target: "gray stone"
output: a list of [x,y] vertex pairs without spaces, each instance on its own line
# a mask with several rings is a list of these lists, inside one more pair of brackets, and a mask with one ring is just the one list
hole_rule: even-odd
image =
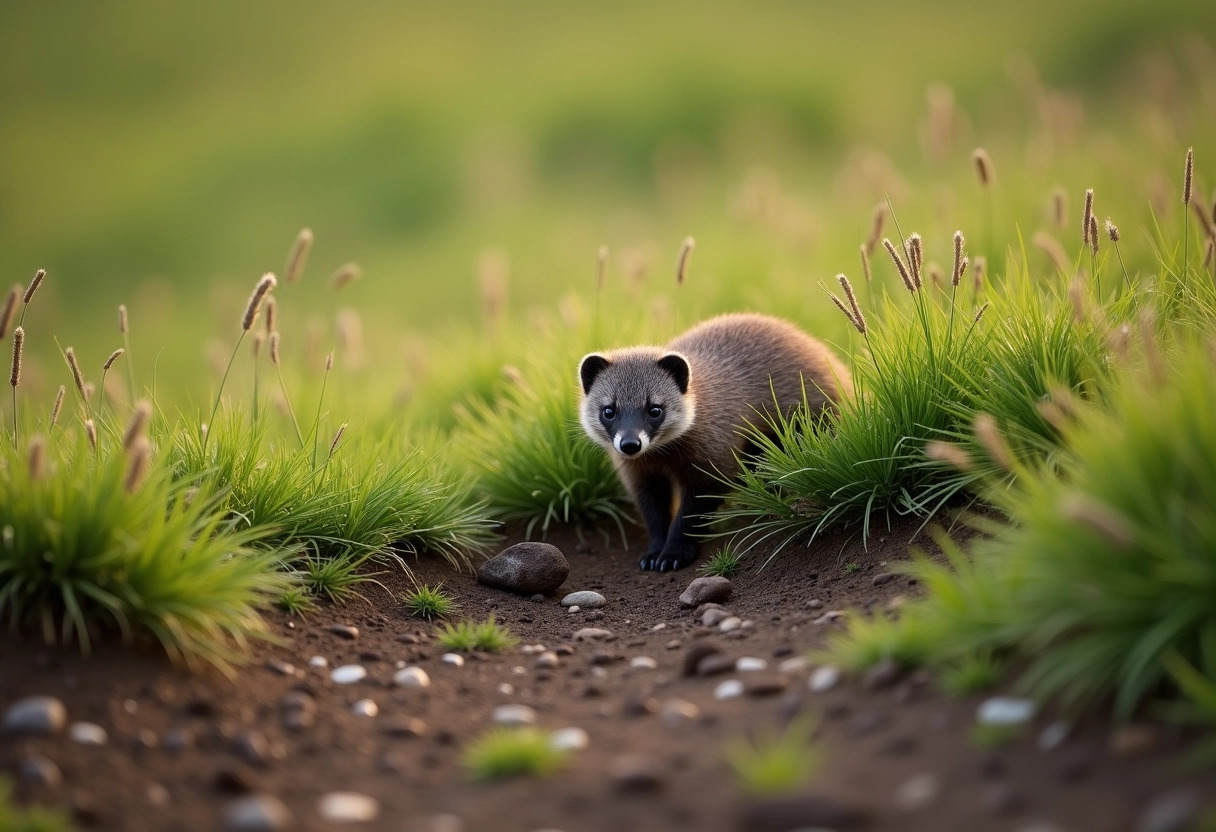
[[271,795],[255,794],[238,799],[228,804],[224,814],[226,827],[239,832],[265,832],[287,828],[292,822],[291,812],[281,800]]
[[491,717],[493,722],[500,725],[515,726],[524,726],[536,724],[537,715],[534,709],[525,705],[509,704],[497,706],[493,709]]
[[895,803],[899,808],[909,811],[916,811],[926,808],[936,800],[941,791],[941,782],[936,774],[925,772],[913,776],[901,784],[895,792]]
[[778,675],[770,673],[754,673],[748,675],[745,680],[745,691],[749,696],[758,697],[772,696],[784,691],[788,685],[788,680]]
[[607,603],[606,598],[599,593],[591,591],[586,590],[570,593],[561,599],[561,605],[567,607],[577,606],[586,609],[594,609],[602,607]]
[[700,620],[703,625],[709,627],[714,627],[724,620],[732,617],[732,612],[721,607],[715,606],[702,612]]
[[61,700],[48,696],[31,696],[19,700],[9,707],[4,716],[3,729],[5,733],[51,734],[61,732],[67,724],[67,711]]
[[723,633],[729,633],[740,629],[743,625],[743,620],[736,616],[730,616],[720,621],[717,626],[718,630]]
[[526,594],[553,592],[564,583],[570,572],[569,562],[559,548],[546,543],[524,542],[509,547],[480,566],[477,572],[478,581],[484,585]]
[[62,784],[62,774],[60,768],[49,758],[39,755],[30,755],[21,761],[18,767],[18,772],[22,781],[37,786],[47,788],[55,788]]
[[108,739],[107,731],[97,724],[88,722],[74,722],[68,728],[68,736],[72,741],[82,745],[91,745],[96,746],[105,745]]
[[679,598],[680,605],[684,608],[693,608],[707,602],[720,602],[729,598],[733,588],[729,580],[720,576],[707,576],[694,579]]
[[660,717],[667,725],[676,726],[698,719],[700,715],[700,709],[693,703],[680,699],[672,699],[663,703],[660,707]]
[[734,671],[736,664],[735,659],[723,653],[712,653],[705,656],[697,663],[696,672],[697,676],[705,677]]
[[393,678],[394,684],[401,687],[418,688],[425,688],[430,686],[430,681],[429,676],[422,668],[414,666],[410,666],[397,671]]
[[813,692],[825,692],[834,688],[839,682],[841,677],[841,673],[836,667],[829,665],[825,665],[815,669],[810,675],[808,682],[809,689]]
[[587,627],[581,629],[574,633],[574,640],[579,641],[588,641],[597,640],[610,641],[615,639],[615,635],[610,631],[605,629],[592,627]]
[[872,581],[872,586],[881,586],[893,580],[897,577],[897,573],[889,572],[882,572],[873,576]]
[[1034,701],[1010,697],[992,697],[981,703],[977,712],[977,722],[982,725],[1003,726],[1013,726],[1025,724],[1033,718],[1037,710]]
[[630,661],[630,668],[635,669],[653,670],[657,668],[657,661],[651,657],[647,656],[635,656]]
[[768,664],[765,659],[756,657],[740,657],[735,664],[735,669],[739,672],[757,672],[767,669]]
[[715,699],[720,700],[731,699],[741,697],[744,691],[744,686],[743,682],[737,679],[727,679],[717,685],[714,690],[713,694]]
[[352,705],[352,713],[357,716],[368,718],[373,718],[377,716],[379,712],[378,706],[376,702],[370,699],[360,699]]
[[233,748],[234,752],[247,762],[259,766],[266,765],[271,756],[270,746],[265,736],[258,732],[252,731],[240,735],[233,740]]
[[617,789],[623,792],[635,793],[656,791],[664,784],[663,766],[655,758],[639,754],[630,754],[621,756],[613,760],[609,767],[609,773]]
[[363,823],[372,821],[378,817],[380,809],[379,803],[372,797],[354,792],[332,792],[322,795],[318,803],[318,810],[323,819],[333,823]]
[[697,674],[701,661],[708,656],[722,652],[720,647],[711,641],[704,639],[700,639],[692,642],[684,652],[682,659],[682,672],[684,676],[692,676]]
[[334,624],[326,627],[327,632],[348,640],[356,640],[359,636],[359,631],[357,627],[349,625]]

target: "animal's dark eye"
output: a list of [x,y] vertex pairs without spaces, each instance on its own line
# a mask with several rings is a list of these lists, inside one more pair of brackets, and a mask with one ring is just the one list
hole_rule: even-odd
[[603,418],[607,420],[611,420],[615,418],[616,414],[615,408],[611,406],[605,406],[602,410],[602,414]]
[[664,412],[662,406],[654,405],[649,408],[648,412],[651,419],[658,419],[662,417]]

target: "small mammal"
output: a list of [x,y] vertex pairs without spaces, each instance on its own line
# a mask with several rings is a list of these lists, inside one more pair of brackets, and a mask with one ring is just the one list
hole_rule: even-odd
[[747,427],[767,431],[768,421],[804,403],[819,413],[853,392],[849,370],[828,347],[785,320],[758,314],[727,314],[705,321],[682,334],[665,347],[642,346],[589,354],[582,359],[578,370],[583,394],[579,419],[588,436],[608,450],[617,471],[643,517],[649,536],[648,550],[638,563],[643,570],[669,571],[689,566],[697,557],[697,534],[705,530],[705,516],[718,507],[723,486],[716,476],[733,476],[741,470],[738,454],[748,451]]

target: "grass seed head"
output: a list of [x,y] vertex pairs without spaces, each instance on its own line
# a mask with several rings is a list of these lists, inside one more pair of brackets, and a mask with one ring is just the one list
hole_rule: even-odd
[[912,280],[907,267],[898,251],[889,238],[883,238],[882,242],[889,255],[895,264],[902,280],[905,286],[909,292],[915,293],[916,287]]
[[860,246],[860,254],[863,273],[867,284],[872,283],[872,275],[868,252],[865,243]]
[[276,368],[280,366],[279,346],[280,340],[280,336],[278,331],[272,331],[269,337],[269,355],[271,363]]
[[296,283],[302,274],[314,237],[310,228],[303,228],[298,234],[290,250],[284,273],[284,278],[288,284]]
[[1117,225],[1113,223],[1111,219],[1107,218],[1105,222],[1105,229],[1108,236],[1112,243],[1117,243],[1121,237]]
[[34,481],[41,480],[45,473],[45,466],[46,442],[45,437],[40,434],[36,434],[30,440],[28,448],[28,470],[30,479]]
[[687,272],[693,250],[695,246],[695,239],[691,236],[687,236],[683,242],[678,256],[676,270],[676,277],[677,285],[683,285],[687,276]]
[[1061,229],[1065,227],[1067,222],[1067,191],[1061,186],[1056,186],[1052,192],[1052,215],[1056,229]]
[[277,281],[273,273],[265,273],[256,285],[254,290],[250,297],[242,319],[242,329],[247,332],[253,327],[267,294],[276,286]]
[[961,230],[956,230],[953,238],[954,250],[954,260],[951,283],[953,287],[959,286],[965,267],[965,260],[964,251],[965,239]]
[[340,290],[350,283],[359,278],[362,273],[361,268],[357,263],[350,262],[339,267],[333,274],[330,279],[331,288],[336,291]]
[[1089,529],[1115,548],[1126,550],[1132,547],[1135,542],[1134,530],[1125,517],[1109,506],[1087,495],[1072,494],[1062,502],[1061,511],[1063,516]]
[[144,437],[139,437],[127,451],[128,461],[124,483],[124,490],[128,493],[134,493],[142,482],[147,472],[151,449],[148,440]]
[[1216,257],[1216,237],[1208,237],[1203,263],[1205,268],[1209,268],[1212,264],[1214,257]]
[[58,417],[62,407],[66,392],[66,386],[60,384],[49,422],[49,428],[54,428],[57,422]]
[[1045,231],[1040,230],[1033,233],[1031,240],[1033,244],[1047,254],[1058,271],[1066,276],[1070,270],[1070,265],[1067,254],[1062,244],[1052,235]]
[[1095,216],[1091,214],[1089,221],[1090,228],[1089,233],[1091,249],[1093,254],[1097,256],[1099,249],[1099,239],[1098,224]]
[[22,295],[22,286],[14,284],[9,294],[6,299],[4,308],[0,313],[0,338],[4,338],[8,334],[8,329],[11,324],[14,317],[17,305]]
[[118,306],[118,317],[120,334],[126,335],[129,331],[128,311],[126,305],[123,304]]
[[1089,244],[1090,238],[1091,221],[1093,217],[1093,212],[1094,190],[1091,188],[1086,190],[1084,208],[1082,228],[1083,234],[1083,244]]
[[841,299],[834,294],[829,292],[829,296],[833,302],[842,313],[849,320],[850,324],[860,332],[864,332],[861,325],[852,314]]
[[1078,323],[1084,324],[1089,318],[1088,306],[1085,295],[1085,289],[1083,283],[1079,276],[1074,278],[1069,287],[1069,298],[1073,308],[1074,320]]
[[103,372],[108,372],[111,368],[117,359],[123,355],[125,351],[123,348],[118,348],[112,352],[103,365]]
[[917,289],[921,288],[923,284],[922,278],[923,272],[923,241],[919,233],[912,233],[907,240],[908,260],[911,270],[912,279],[914,284]]
[[930,459],[947,463],[959,470],[965,472],[971,470],[973,466],[973,461],[971,457],[965,450],[955,443],[936,440],[932,440],[925,444],[925,455]]
[[986,258],[982,256],[976,256],[973,270],[974,290],[977,294],[981,291],[986,271]]
[[1012,472],[1014,466],[1012,454],[993,416],[988,413],[982,412],[976,415],[973,426],[976,437],[994,462],[1005,471]]
[[994,174],[992,162],[988,153],[982,148],[976,148],[972,154],[972,159],[979,181],[982,186],[986,187],[991,186]]
[[884,225],[885,217],[889,207],[884,203],[878,203],[874,209],[870,234],[864,246],[866,253],[869,254],[873,252],[881,237]]
[[122,445],[125,451],[130,451],[138,440],[146,438],[148,427],[153,411],[151,403],[145,399],[141,399],[136,406],[123,436]]
[[1192,200],[1193,172],[1194,161],[1193,147],[1189,147],[1187,151],[1184,172],[1183,201],[1184,206],[1189,206]]
[[265,342],[265,334],[259,331],[255,333],[251,345],[251,349],[254,360],[256,362],[260,356],[262,347]]
[[19,386],[21,379],[22,357],[23,347],[25,334],[23,327],[19,326],[14,330],[13,337],[13,347],[10,379],[10,383],[13,388]]
[[978,324],[991,304],[987,301],[979,307],[974,317],[973,322],[974,324]]
[[866,333],[866,322],[857,300],[852,286],[846,275],[842,274],[837,274],[837,279],[845,293],[852,313],[852,318],[854,325],[862,335]]
[[334,353],[335,352],[331,351],[326,355],[325,370],[328,374],[333,368],[334,364]]
[[272,296],[267,298],[265,307],[266,311],[265,324],[265,332],[268,334],[276,331],[277,325],[277,305],[274,297]]
[[31,301],[36,292],[45,278],[46,274],[45,269],[38,269],[33,279],[25,292],[23,299],[24,304],[28,305]]
[[329,449],[329,456],[332,457],[338,447],[340,441],[349,423],[342,423],[334,436]]
[[1209,217],[1203,205],[1196,201],[1191,204],[1191,208],[1199,222],[1205,237],[1209,237],[1216,236],[1216,226]]
[[97,448],[97,434],[94,420],[90,418],[85,421],[84,424],[85,431],[91,450],[96,454]]
[[73,377],[74,384],[81,398],[87,401],[88,397],[85,386],[79,363],[76,357],[73,347],[69,346],[64,351],[64,356]]

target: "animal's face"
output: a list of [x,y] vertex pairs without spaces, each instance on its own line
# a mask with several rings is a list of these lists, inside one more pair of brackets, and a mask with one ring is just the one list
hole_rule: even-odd
[[579,373],[584,396],[580,415],[583,428],[592,439],[622,457],[636,457],[679,437],[691,427],[695,414],[695,399],[688,392],[691,368],[683,355],[643,349],[622,351],[609,354],[590,354],[581,361]]

